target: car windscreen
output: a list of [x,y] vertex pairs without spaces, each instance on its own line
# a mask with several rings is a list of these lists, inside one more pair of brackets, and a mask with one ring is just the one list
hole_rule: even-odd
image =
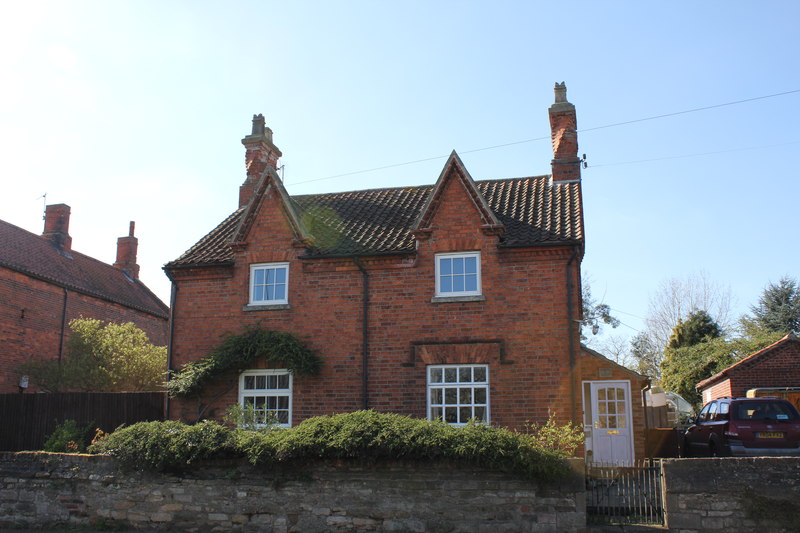
[[789,403],[777,401],[746,401],[742,402],[737,402],[733,411],[733,418],[737,420],[772,420],[776,421],[785,420],[798,420],[798,414]]

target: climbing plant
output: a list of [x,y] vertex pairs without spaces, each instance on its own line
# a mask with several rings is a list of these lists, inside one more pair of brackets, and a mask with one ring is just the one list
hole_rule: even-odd
[[253,361],[263,357],[269,362],[280,363],[296,375],[317,375],[322,365],[321,358],[290,333],[251,328],[240,334],[227,335],[222,342],[209,356],[184,365],[182,369],[171,374],[168,389],[171,396],[181,396],[198,395],[207,383],[230,371],[240,372],[250,367]]

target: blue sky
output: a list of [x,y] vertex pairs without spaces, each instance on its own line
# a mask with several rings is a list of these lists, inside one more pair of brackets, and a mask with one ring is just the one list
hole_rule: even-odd
[[[650,297],[665,279],[701,272],[732,291],[738,313],[746,311],[767,283],[786,275],[800,278],[797,221],[800,92],[606,128],[602,126],[799,90],[800,4],[793,2],[427,2],[407,0],[400,2],[201,2],[197,1],[77,2],[5,2],[0,4],[0,173],[3,181],[0,218],[36,233],[41,233],[43,201],[70,204],[73,248],[107,262],[114,261],[116,241],[135,219],[142,280],[168,302],[169,283],[161,270],[237,207],[238,187],[244,179],[244,150],[239,141],[249,132],[252,114],[263,113],[282,152],[286,187],[293,194],[434,183],[451,149],[457,150],[475,180],[549,174],[551,157],[547,109],[553,101],[553,82],[565,81],[579,118],[579,144],[590,165],[583,173],[587,246],[583,265],[596,296],[609,303],[625,324],[618,332],[626,336],[641,328]],[[373,172],[354,172],[429,158],[436,159]]]

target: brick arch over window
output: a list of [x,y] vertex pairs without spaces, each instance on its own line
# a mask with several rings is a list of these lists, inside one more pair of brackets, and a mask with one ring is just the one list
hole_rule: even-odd
[[456,364],[481,364],[506,363],[503,343],[500,339],[465,343],[430,343],[424,342],[412,343],[410,357],[407,366],[413,366],[417,363],[427,365]]

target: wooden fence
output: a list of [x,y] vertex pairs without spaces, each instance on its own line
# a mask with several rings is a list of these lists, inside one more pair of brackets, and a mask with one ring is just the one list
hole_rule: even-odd
[[80,427],[90,425],[110,432],[122,424],[130,424],[141,421],[164,420],[165,393],[156,392],[130,393],[64,393],[0,394],[0,451],[40,450],[46,439],[54,430],[56,426],[66,420],[75,420]]

